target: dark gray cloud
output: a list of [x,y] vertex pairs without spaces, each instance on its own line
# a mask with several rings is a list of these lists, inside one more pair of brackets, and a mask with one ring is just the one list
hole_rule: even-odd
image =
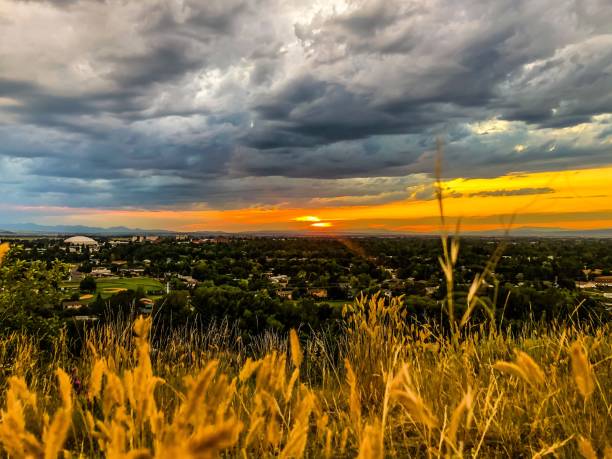
[[547,187],[537,187],[535,188],[524,188],[508,190],[503,189],[497,190],[480,191],[475,193],[471,193],[466,196],[470,197],[488,197],[511,196],[538,195],[552,193],[555,191],[553,188]]
[[495,2],[436,0],[432,2],[365,0],[322,2],[267,0],[154,1],[109,3],[90,0],[30,1],[0,0],[0,180],[11,204],[113,207],[187,207],[203,203],[220,208],[257,204],[336,205],[385,202],[413,194],[425,200],[426,189],[410,188],[427,181],[433,167],[436,136],[445,137],[445,177],[491,177],[511,172],[550,171],[612,163],[610,144],[612,128],[612,5],[609,1],[505,0]]

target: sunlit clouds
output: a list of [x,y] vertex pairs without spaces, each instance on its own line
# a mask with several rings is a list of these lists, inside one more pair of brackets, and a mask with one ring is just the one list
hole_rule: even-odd
[[[155,211],[144,209],[80,209],[76,211],[68,207],[56,208],[35,208],[2,206],[3,213],[13,213],[17,215],[49,215],[39,219],[42,224],[87,224],[101,226],[114,226],[130,222],[130,226],[149,228],[165,228],[181,231],[290,231],[305,232],[332,228],[335,232],[406,233],[423,233],[439,231],[439,215],[434,193],[434,183],[430,183],[407,189],[401,199],[377,205],[296,208],[289,205],[276,207],[256,207],[227,210],[160,209]],[[612,227],[612,189],[609,185],[612,167],[548,173],[515,174],[494,178],[444,180],[442,184],[446,217],[450,225],[459,222],[463,231],[476,231],[499,229],[511,224],[514,229],[524,227],[590,229]]]

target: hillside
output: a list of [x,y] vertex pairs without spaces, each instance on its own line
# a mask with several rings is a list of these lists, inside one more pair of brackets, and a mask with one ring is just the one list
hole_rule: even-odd
[[[87,351],[77,360],[69,359],[65,341],[58,344],[50,362],[37,349],[32,337],[15,335],[0,340],[0,364],[11,377],[2,404],[6,406],[0,426],[0,444],[11,454],[46,452],[51,458],[64,448],[77,455],[139,457],[268,457],[541,457],[552,452],[559,457],[595,457],[595,450],[609,458],[611,366],[605,364],[612,352],[609,326],[596,330],[567,327],[522,332],[512,336],[485,329],[475,330],[450,340],[429,328],[404,326],[399,301],[370,300],[347,309],[347,331],[336,338],[313,332],[287,337],[269,334],[246,344],[225,327],[212,327],[202,334],[180,331],[149,344],[149,321],[141,318],[134,323],[135,340],[125,329],[109,326],[87,332]],[[59,385],[47,384],[56,378]]]

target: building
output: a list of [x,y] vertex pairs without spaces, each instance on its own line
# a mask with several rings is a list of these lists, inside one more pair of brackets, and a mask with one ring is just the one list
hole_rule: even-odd
[[593,281],[597,287],[612,287],[612,276],[598,276],[600,277],[596,277]]
[[292,300],[292,291],[287,289],[280,289],[282,290],[277,290],[276,293],[278,297],[283,298],[288,300]]
[[141,235],[137,236],[134,236],[131,238],[131,242],[141,243],[148,242],[156,242],[160,239],[159,236],[146,236]]
[[91,238],[84,236],[74,236],[64,240],[64,244],[69,245],[69,252],[80,252],[83,248],[87,248],[90,250],[98,250],[99,246],[98,242]]
[[285,287],[288,285],[290,279],[289,276],[280,274],[282,275],[270,276],[269,278],[272,283]]
[[589,281],[578,281],[574,284],[576,284],[576,288],[583,289],[591,288],[595,288],[596,286],[595,282]]
[[326,288],[308,288],[308,294],[313,297],[316,298],[326,298],[328,297],[328,293]]
[[74,236],[64,240],[64,243],[70,245],[75,246],[96,247],[99,245],[98,242],[91,238],[84,236]]
[[128,277],[140,277],[144,275],[145,269],[141,268],[124,268],[120,269],[121,274]]
[[108,268],[102,267],[98,267],[100,268],[93,268],[91,272],[91,276],[96,277],[110,277],[114,275],[110,269]]
[[80,301],[62,301],[62,306],[64,310],[76,310],[81,309],[84,305],[84,303]]
[[75,321],[80,322],[94,322],[98,320],[98,317],[90,315],[78,315],[71,318]]
[[181,275],[180,274],[176,276],[176,277],[185,283],[188,288],[193,288],[197,287],[198,281],[191,276]]

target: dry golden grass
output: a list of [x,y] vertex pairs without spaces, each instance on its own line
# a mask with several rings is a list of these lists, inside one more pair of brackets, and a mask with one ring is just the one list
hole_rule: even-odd
[[[346,309],[347,334],[335,342],[314,333],[302,344],[294,331],[287,337],[270,337],[258,349],[267,351],[258,358],[255,351],[223,337],[222,329],[211,330],[209,339],[198,341],[176,336],[152,354],[149,340],[150,322],[140,317],[130,330],[114,325],[93,330],[87,337],[87,350],[82,358],[72,361],[61,348],[47,358],[35,351],[36,343],[20,334],[0,340],[0,362],[5,379],[0,417],[0,442],[3,452],[13,457],[57,458],[64,451],[74,456],[123,458],[176,457],[420,457],[603,457],[610,454],[612,367],[610,330],[606,327],[595,330],[566,327],[503,335],[484,327],[462,335],[460,340],[446,338],[429,328],[407,325],[400,299],[386,301],[376,297],[360,300]],[[81,394],[74,393],[68,374],[60,369],[76,366],[86,388]]]
[[0,246],[0,265],[1,265],[3,260],[10,250],[10,244],[8,243],[1,243]]

